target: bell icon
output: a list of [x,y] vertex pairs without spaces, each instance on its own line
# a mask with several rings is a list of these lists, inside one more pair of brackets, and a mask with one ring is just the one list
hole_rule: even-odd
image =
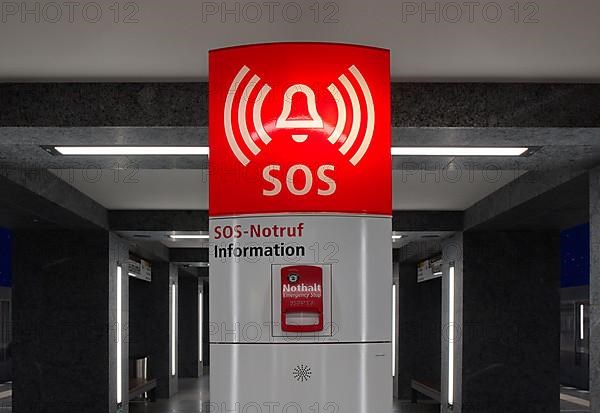
[[[290,129],[311,128],[323,128],[323,121],[317,111],[315,94],[311,88],[303,84],[296,84],[289,87],[284,94],[284,100],[282,113],[278,118],[275,127],[278,128]],[[306,97],[307,105],[310,118],[308,119],[290,119],[290,115],[292,107],[293,96],[299,92],[303,93]],[[297,142],[303,142],[308,138],[308,134],[292,134],[292,138]]]

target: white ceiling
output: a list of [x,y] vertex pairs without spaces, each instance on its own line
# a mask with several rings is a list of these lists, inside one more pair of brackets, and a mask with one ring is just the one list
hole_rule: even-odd
[[[186,170],[180,169],[127,171],[79,169],[77,170],[53,170],[54,173],[108,209],[208,209],[207,170]],[[398,210],[464,210],[525,172],[526,171],[500,171],[486,172],[477,170],[464,172],[460,175],[433,171],[406,171],[394,170],[393,175],[393,209]]]
[[[15,16],[3,6],[0,27],[0,80],[203,80],[207,75],[207,51],[214,48],[247,43],[282,41],[328,41],[358,43],[390,48],[392,52],[392,75],[397,80],[600,80],[600,54],[598,48],[600,37],[600,2],[596,0],[545,0],[536,2],[503,0],[477,2],[471,19],[467,2],[427,1],[410,1],[320,0],[320,13],[315,24],[314,2],[277,1],[271,20],[266,2],[171,0],[144,0],[139,2],[96,0],[96,2],[78,2],[71,17],[66,2],[7,2],[17,7]],[[225,16],[202,14],[211,5],[232,10],[239,6],[240,21],[236,22],[236,13]],[[435,14],[408,14],[407,8],[414,5],[422,10],[439,8],[439,23]],[[84,19],[83,6],[94,3],[101,5],[102,17],[93,24],[97,10],[88,6]],[[243,7],[250,3],[261,6],[263,16],[253,23],[257,10]],[[297,23],[290,22],[295,18],[294,5],[302,5],[302,15]],[[37,14],[21,14],[26,3],[30,9],[39,8]],[[461,5],[462,17],[455,22],[457,10],[446,4]],[[500,6],[501,18],[495,23],[496,10],[493,5]],[[124,23],[124,19],[133,12],[135,22]],[[58,16],[53,4],[62,6],[62,16]],[[334,13],[333,22],[323,22],[329,13]],[[114,4],[120,4],[120,14],[115,17]],[[520,5],[520,13],[515,14],[515,5]]]

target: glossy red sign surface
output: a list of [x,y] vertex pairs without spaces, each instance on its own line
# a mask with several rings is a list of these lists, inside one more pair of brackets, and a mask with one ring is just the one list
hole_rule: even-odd
[[209,215],[216,216],[273,213],[329,212],[391,215],[391,138],[389,54],[387,50],[353,45],[310,43],[276,43],[222,49],[209,52],[209,140],[210,148]]
[[323,305],[322,268],[317,266],[299,265],[300,266],[283,267],[281,274],[281,329],[285,332],[313,332],[322,331],[324,326],[323,317]]

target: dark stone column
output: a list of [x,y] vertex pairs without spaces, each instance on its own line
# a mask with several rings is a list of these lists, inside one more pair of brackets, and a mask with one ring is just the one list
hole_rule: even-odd
[[149,356],[148,367],[148,374],[149,378],[157,379],[157,398],[169,398],[174,391],[171,375],[170,342],[170,282],[173,269],[173,265],[166,262],[152,261],[152,282],[147,282],[135,279],[130,279],[130,318],[129,322],[131,343],[130,352],[133,357]]
[[412,379],[423,381],[436,385],[440,385],[441,348],[441,296],[442,290],[441,277],[420,283],[417,282],[417,264],[400,264],[399,269],[398,312],[399,322],[398,339],[399,343],[398,356],[398,398],[405,400],[410,399],[411,393],[410,383]]
[[110,284],[109,279],[109,233],[105,231],[15,231],[14,236],[14,279],[13,300],[14,339],[13,346],[14,368],[13,403],[15,412],[27,412],[62,413],[68,411],[78,412],[103,413],[113,410],[117,407],[110,405],[115,396],[111,394],[109,383],[116,381],[108,375],[111,358],[109,343],[110,338],[109,303]]
[[590,361],[589,365],[590,385],[591,411],[598,411],[600,408],[600,167],[597,167],[589,172],[589,210],[590,232],[590,310],[589,314],[590,320],[590,336],[589,345]]
[[199,322],[198,295],[199,293],[198,278],[189,276],[179,276],[179,342],[178,377],[199,377],[198,371],[199,363]]
[[398,361],[397,371],[398,387],[398,398],[401,400],[409,400],[411,397],[411,391],[410,382],[412,378],[413,368],[413,360],[415,343],[416,315],[414,311],[415,298],[412,293],[417,281],[417,268],[415,264],[404,264],[399,266],[398,299],[398,351],[397,355]]
[[462,314],[463,321],[462,352],[462,412],[525,412],[529,413],[559,411],[559,328],[560,299],[559,294],[559,276],[560,266],[558,233],[550,232],[467,232],[463,233]]

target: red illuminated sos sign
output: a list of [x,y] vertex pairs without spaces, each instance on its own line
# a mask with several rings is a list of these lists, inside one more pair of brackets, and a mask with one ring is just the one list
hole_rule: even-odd
[[352,45],[313,43],[276,43],[235,47],[211,51],[209,55],[209,192],[209,215],[218,216],[288,212],[294,213],[331,212],[348,213],[391,214],[391,141],[389,52],[382,49]]

